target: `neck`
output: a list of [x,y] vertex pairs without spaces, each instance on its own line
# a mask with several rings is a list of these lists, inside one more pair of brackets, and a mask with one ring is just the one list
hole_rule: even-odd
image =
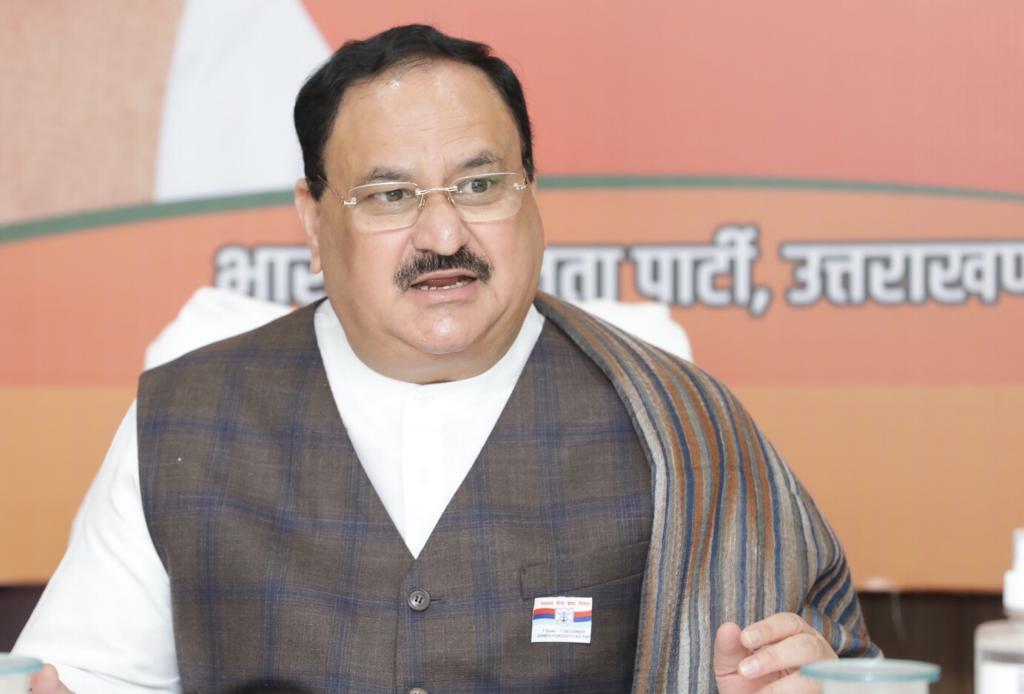
[[393,360],[380,359],[380,353],[362,350],[353,343],[352,348],[357,357],[368,367],[389,378],[422,385],[462,380],[478,376],[494,366],[507,351],[510,343],[499,354],[475,357],[461,353],[454,355],[418,355],[425,358],[413,360]]
[[462,380],[478,376],[493,367],[509,350],[519,335],[531,305],[529,303],[522,315],[514,317],[506,330],[494,329],[464,349],[440,354],[423,351],[410,344],[397,340],[384,341],[368,339],[356,329],[352,330],[341,321],[349,344],[356,357],[369,368],[388,378],[422,385]]

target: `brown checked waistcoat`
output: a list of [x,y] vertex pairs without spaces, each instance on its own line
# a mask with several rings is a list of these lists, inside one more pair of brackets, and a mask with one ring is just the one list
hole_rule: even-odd
[[[632,422],[607,378],[550,320],[486,445],[416,560],[411,557],[361,467],[335,406],[315,340],[311,306],[253,332],[207,347],[143,375],[139,391],[139,453],[143,502],[154,543],[170,577],[176,645],[185,692],[219,692],[259,680],[279,680],[310,692],[408,692],[418,687],[432,694],[495,692],[628,692],[632,683],[641,583],[651,529],[652,499],[649,467]],[[592,643],[530,643],[533,599],[550,595],[593,598]]]

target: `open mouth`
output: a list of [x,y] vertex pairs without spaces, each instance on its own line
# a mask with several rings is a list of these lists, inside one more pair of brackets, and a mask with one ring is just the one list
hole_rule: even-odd
[[467,274],[459,273],[457,274],[449,274],[422,279],[412,284],[411,287],[422,291],[440,291],[457,289],[477,280],[477,278]]

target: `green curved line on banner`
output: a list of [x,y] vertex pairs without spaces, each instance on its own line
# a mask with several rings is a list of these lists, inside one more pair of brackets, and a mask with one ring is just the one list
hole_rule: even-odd
[[[978,189],[816,179],[796,179],[760,177],[634,175],[556,175],[538,178],[538,186],[543,190],[634,189],[704,188],[709,189],[756,189],[868,193],[971,198],[1024,204],[1024,194]],[[291,190],[194,199],[165,203],[154,203],[106,209],[38,219],[0,226],[0,244],[9,242],[138,222],[221,212],[289,205],[294,197]]]
[[288,205],[292,202],[292,190],[229,196],[192,199],[166,203],[153,203],[105,209],[39,219],[7,225],[0,227],[0,244],[7,242],[145,221],[221,212]]

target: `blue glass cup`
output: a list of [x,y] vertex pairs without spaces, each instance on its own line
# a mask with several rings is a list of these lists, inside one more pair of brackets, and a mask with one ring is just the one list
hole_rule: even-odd
[[26,694],[30,691],[29,686],[31,675],[42,667],[42,662],[37,659],[4,653],[0,653],[0,694]]
[[939,680],[940,670],[938,665],[914,661],[878,658],[850,658],[835,660],[821,661],[804,666],[799,670],[802,677],[821,681],[823,694],[927,694],[930,683]]

